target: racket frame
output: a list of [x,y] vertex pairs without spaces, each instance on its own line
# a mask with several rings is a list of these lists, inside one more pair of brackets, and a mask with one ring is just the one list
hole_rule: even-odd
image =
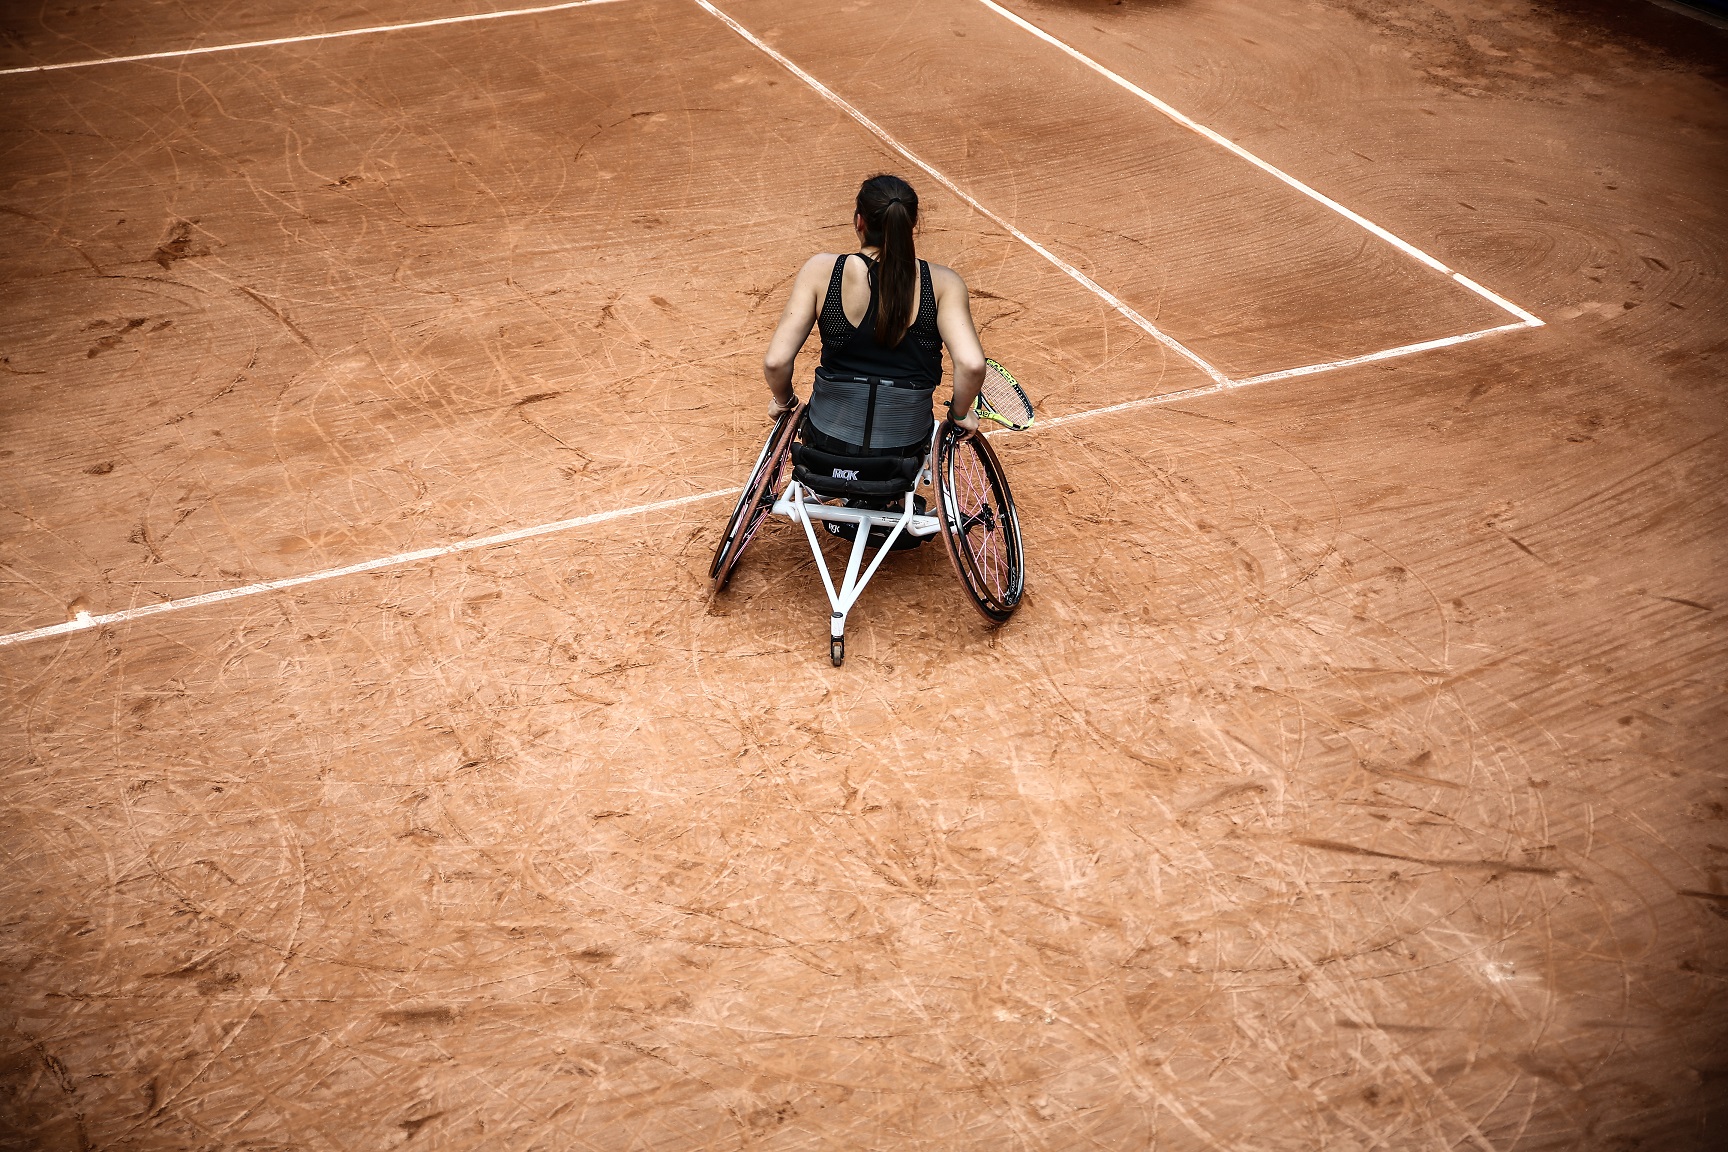
[[1014,375],[998,361],[986,357],[986,381],[992,370],[1004,380],[1023,403],[1028,414],[1024,422],[1018,422],[999,412],[986,398],[982,384],[974,403],[974,411],[981,417],[1014,431],[1023,431],[1033,427],[1036,422],[1036,415],[1029,397]]

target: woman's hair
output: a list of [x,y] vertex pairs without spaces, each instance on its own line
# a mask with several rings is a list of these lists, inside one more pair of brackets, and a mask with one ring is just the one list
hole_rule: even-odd
[[913,233],[918,217],[918,195],[906,181],[894,175],[882,174],[865,179],[857,195],[856,210],[863,218],[866,232],[865,243],[879,248],[878,271],[871,288],[878,308],[874,336],[877,344],[889,348],[898,347],[914,318],[914,286],[917,280],[917,263]]

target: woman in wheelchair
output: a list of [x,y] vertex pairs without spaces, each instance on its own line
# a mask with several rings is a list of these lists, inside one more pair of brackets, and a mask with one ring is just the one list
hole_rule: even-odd
[[[879,174],[864,181],[857,196],[853,223],[860,249],[854,254],[818,254],[802,265],[763,362],[775,424],[719,543],[709,575],[724,590],[743,551],[767,515],[783,515],[804,528],[831,604],[831,659],[842,663],[846,615],[889,551],[916,545],[939,531],[974,606],[995,624],[1016,610],[1024,584],[1019,527],[1005,479],[972,411],[987,368],[962,278],[952,270],[916,257],[917,193],[900,177]],[[793,390],[794,362],[813,328],[820,330],[821,355],[808,404],[801,405]],[[842,582],[833,580],[813,529],[816,522],[853,543]],[[953,363],[953,395],[944,429],[937,431],[932,397],[942,380],[944,347]],[[932,515],[916,487],[929,483],[938,507]],[[878,551],[862,571],[867,546]]]
[[[890,174],[865,179],[857,195],[853,225],[860,245],[857,254],[819,254],[808,259],[798,274],[764,360],[764,373],[773,398],[769,411],[771,420],[794,406],[793,362],[815,325],[820,328],[821,360],[800,437],[804,446],[825,454],[853,457],[918,457],[927,452],[933,419],[929,398],[941,381],[944,346],[954,363],[953,417],[960,426],[975,431],[978,417],[971,411],[985,372],[984,356],[970,312],[966,284],[952,269],[916,258],[914,234],[918,216],[918,195],[907,182]],[[884,387],[918,395],[882,395]]]

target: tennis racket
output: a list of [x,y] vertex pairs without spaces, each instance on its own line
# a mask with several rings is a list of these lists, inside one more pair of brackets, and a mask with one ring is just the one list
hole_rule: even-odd
[[987,358],[984,380],[974,406],[975,411],[983,418],[994,421],[1012,430],[1026,430],[1034,424],[1035,416],[1032,403],[1013,375],[997,361]]

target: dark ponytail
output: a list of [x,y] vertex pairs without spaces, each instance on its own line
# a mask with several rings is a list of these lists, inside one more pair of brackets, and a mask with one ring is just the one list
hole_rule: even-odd
[[897,348],[914,319],[918,263],[913,241],[918,214],[917,194],[907,182],[896,176],[884,174],[866,179],[857,195],[856,210],[864,219],[867,245],[878,246],[880,258],[872,285],[873,302],[878,306],[874,336],[878,346]]

